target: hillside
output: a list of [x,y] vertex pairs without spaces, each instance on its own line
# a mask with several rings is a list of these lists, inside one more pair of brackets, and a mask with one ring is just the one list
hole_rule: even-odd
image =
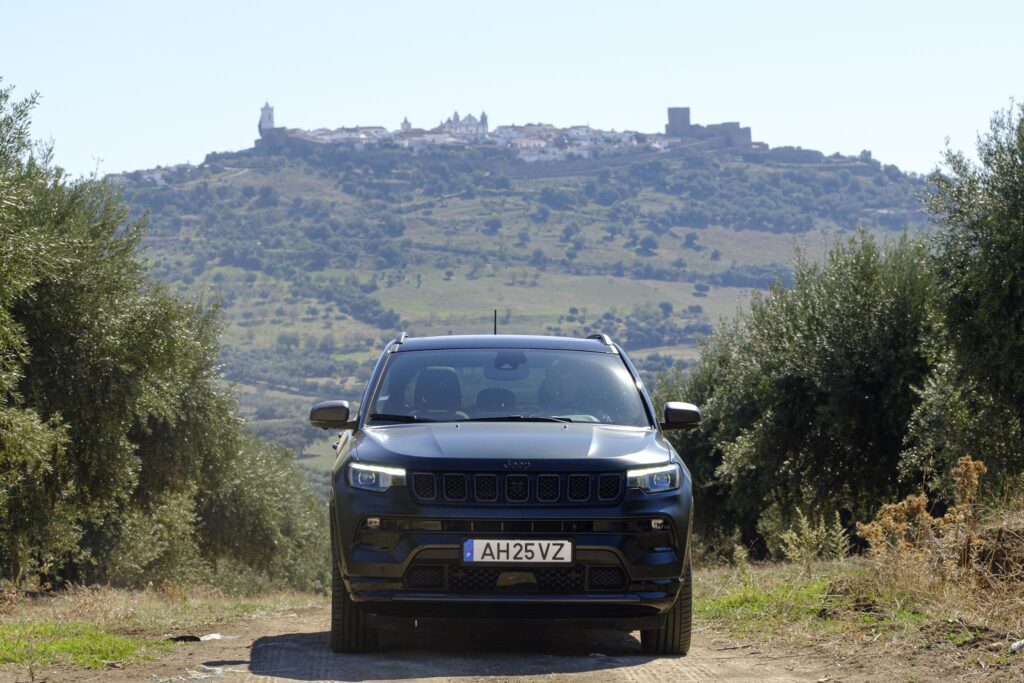
[[924,181],[862,154],[858,157],[794,155],[795,164],[777,161],[785,156],[692,147],[661,152],[644,149],[594,160],[531,164],[513,160],[498,148],[438,148],[415,153],[385,144],[366,150],[288,140],[236,153],[210,154],[202,165],[143,171],[114,177],[137,212],[148,212],[150,228],[145,240],[156,275],[182,291],[222,300],[227,326],[223,359],[226,377],[237,384],[243,413],[258,434],[301,451],[320,436],[302,423],[310,402],[324,397],[356,398],[383,343],[402,328],[415,335],[490,331],[495,308],[501,332],[582,334],[608,331],[627,348],[648,374],[696,357],[696,344],[721,316],[730,316],[751,288],[762,288],[790,271],[795,247],[816,259],[837,236],[861,227],[878,234],[921,229],[927,222],[917,197]]

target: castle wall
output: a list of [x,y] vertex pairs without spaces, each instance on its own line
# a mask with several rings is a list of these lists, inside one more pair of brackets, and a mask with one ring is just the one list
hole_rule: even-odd
[[668,112],[668,122],[665,127],[666,135],[680,138],[706,140],[718,140],[720,145],[730,147],[750,147],[752,143],[752,135],[750,127],[741,127],[740,122],[727,122],[705,125],[696,125],[691,123],[690,116],[690,109],[686,107],[669,107]]

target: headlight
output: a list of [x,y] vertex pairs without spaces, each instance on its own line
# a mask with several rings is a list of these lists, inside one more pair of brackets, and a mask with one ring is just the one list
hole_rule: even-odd
[[405,486],[405,469],[358,463],[350,463],[348,470],[348,481],[351,486],[358,489],[380,492],[386,491],[393,486]]
[[672,463],[667,465],[627,471],[627,487],[632,488],[637,488],[649,493],[654,493],[674,490],[679,488],[681,479],[681,470],[678,464]]

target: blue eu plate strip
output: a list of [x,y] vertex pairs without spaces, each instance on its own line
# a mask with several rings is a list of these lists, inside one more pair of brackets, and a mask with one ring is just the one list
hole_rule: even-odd
[[466,540],[464,543],[464,561],[470,562],[473,561],[473,540]]

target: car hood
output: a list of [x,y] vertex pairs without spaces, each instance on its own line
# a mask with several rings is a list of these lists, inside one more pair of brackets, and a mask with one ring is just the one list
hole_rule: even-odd
[[[587,461],[595,467],[622,468],[664,463],[671,457],[672,448],[656,429],[587,424],[491,422],[485,423],[465,423],[447,422],[434,424],[390,425],[364,428],[357,438],[355,456],[357,460],[427,468],[456,466],[454,461],[473,461],[478,467],[482,460],[493,460],[496,470],[508,466],[507,461],[528,461],[535,466],[553,465],[553,461]],[[436,459],[444,459],[443,465]]]

